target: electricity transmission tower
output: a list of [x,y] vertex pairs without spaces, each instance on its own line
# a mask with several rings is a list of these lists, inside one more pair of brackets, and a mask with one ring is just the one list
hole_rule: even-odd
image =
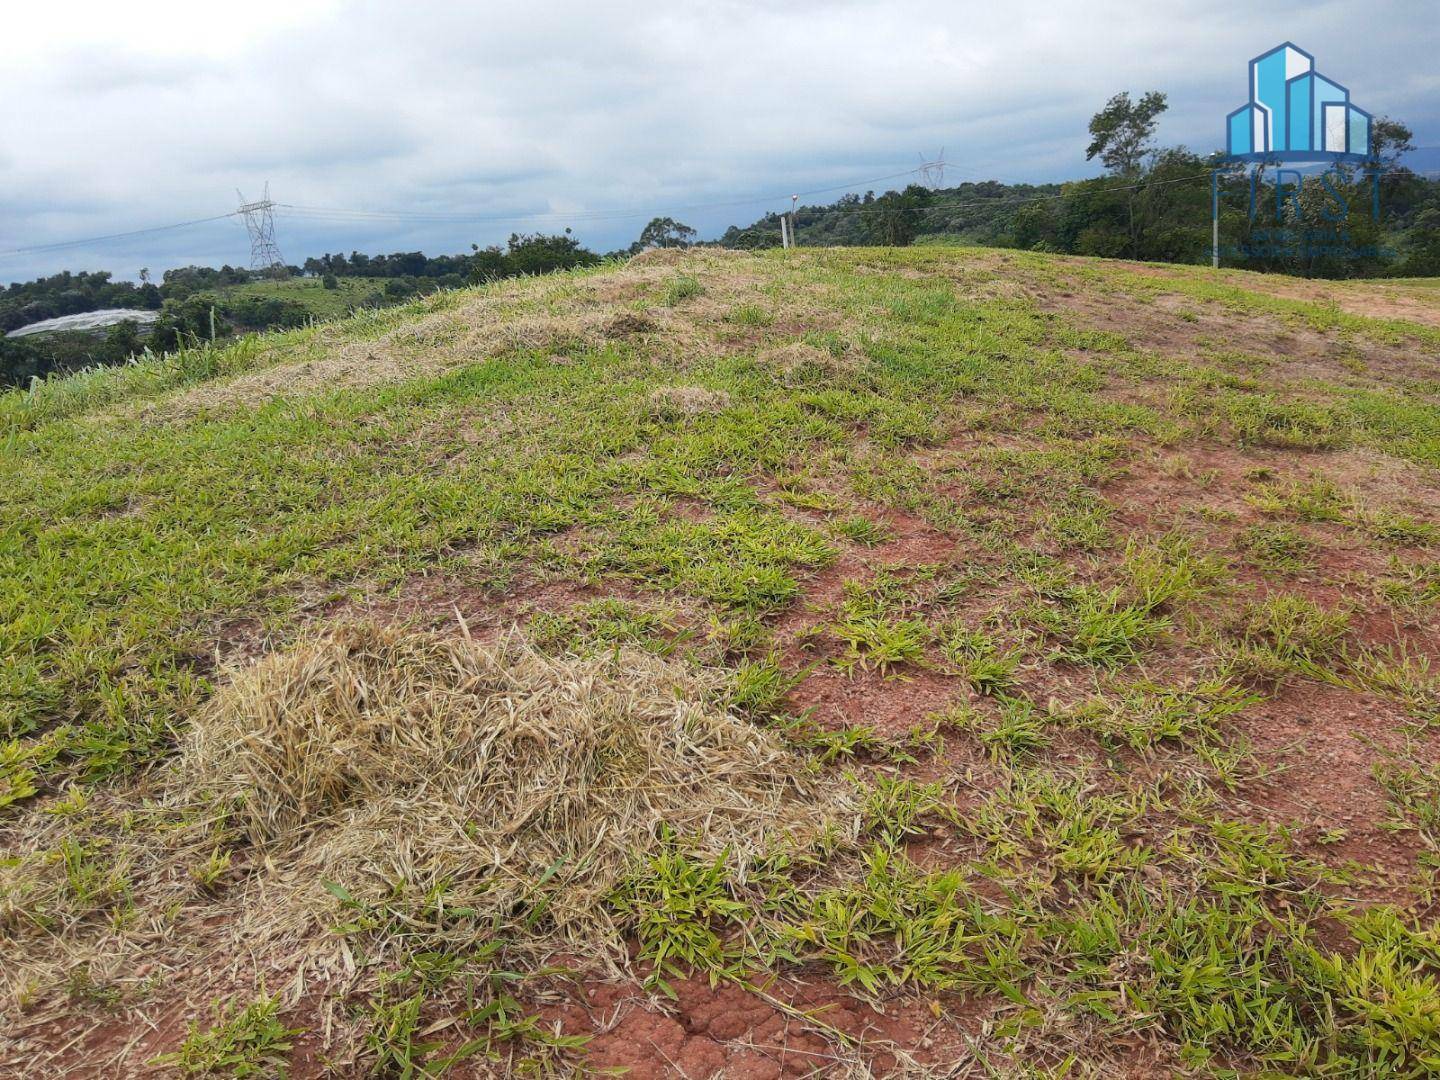
[[945,149],[942,147],[934,159],[927,159],[923,153],[919,154],[922,163],[918,169],[923,185],[933,191],[943,186],[945,165]]
[[251,256],[250,269],[264,271],[274,275],[283,275],[286,271],[286,266],[275,239],[273,215],[274,203],[270,198],[267,181],[261,201],[247,202],[243,194],[237,189],[240,204],[238,211],[243,218],[251,243]]

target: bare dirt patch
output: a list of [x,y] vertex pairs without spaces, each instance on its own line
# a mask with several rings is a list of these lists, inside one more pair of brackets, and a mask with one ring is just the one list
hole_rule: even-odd
[[1322,379],[1341,385],[1367,387],[1389,385],[1398,380],[1433,380],[1440,364],[1440,352],[1432,345],[1412,342],[1397,346],[1309,327],[1299,320],[1274,315],[1238,313],[1217,303],[1206,303],[1181,294],[1139,296],[1117,290],[1098,295],[1077,281],[1070,290],[1051,291],[1036,298],[1041,309],[1060,313],[1087,328],[1120,334],[1135,348],[1191,362],[1226,362],[1227,357],[1250,358],[1265,365],[1265,381],[1280,385]]
[[825,979],[812,976],[768,982],[763,989],[739,984],[712,985],[698,979],[677,980],[675,1001],[658,1002],[617,983],[585,987],[583,1001],[553,1011],[568,1031],[593,1033],[587,1057],[591,1069],[617,1068],[636,1078],[690,1077],[762,1080],[835,1074],[920,1075],[927,1069],[942,1072],[975,1060],[964,1039],[993,1007],[945,996],[943,1010],[926,999],[910,997],[866,1003]]
[[[1282,689],[1278,696],[1246,718],[1239,727],[1278,771],[1274,775],[1247,788],[1245,797],[1276,820],[1301,826],[1305,849],[1330,860],[1350,860],[1380,870],[1381,880],[1361,883],[1358,890],[1370,899],[1407,903],[1406,887],[1423,847],[1414,833],[1386,825],[1394,819],[1374,771],[1391,754],[1415,750],[1414,735],[1405,736],[1405,716],[1394,704],[1346,689],[1300,679]],[[1440,751],[1440,740],[1433,735],[1421,736],[1420,756],[1433,760]]]

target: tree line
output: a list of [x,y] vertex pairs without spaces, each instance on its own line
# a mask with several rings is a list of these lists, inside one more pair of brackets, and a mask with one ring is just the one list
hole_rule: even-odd
[[403,252],[372,256],[354,250],[349,256],[340,253],[308,258],[297,271],[314,277],[365,277],[399,279],[428,279],[440,281],[444,288],[597,264],[602,257],[585,248],[567,230],[562,234],[512,234],[506,246],[472,244],[472,253],[429,257],[422,252]]
[[[801,245],[965,243],[1082,255],[1184,263],[1208,262],[1211,254],[1211,176],[1219,155],[1200,155],[1183,146],[1159,147],[1152,141],[1157,122],[1168,106],[1164,94],[1154,90],[1134,99],[1127,93],[1116,94],[1090,121],[1087,160],[1098,158],[1107,170],[1102,177],[1062,184],[1038,185],[983,182],[936,189],[915,185],[882,194],[847,195],[828,205],[799,207],[795,217],[796,236]],[[1237,171],[1224,175],[1220,183],[1221,247],[1225,263],[1257,270],[1323,277],[1440,275],[1440,182],[1412,174],[1401,163],[1413,140],[1409,129],[1397,121],[1382,118],[1373,124],[1374,152],[1383,170],[1378,177],[1356,166],[1338,166],[1322,180],[1313,177],[1298,185],[1267,164],[1252,178]],[[723,246],[739,248],[780,247],[779,215],[772,213],[747,226],[731,226],[719,240]]]

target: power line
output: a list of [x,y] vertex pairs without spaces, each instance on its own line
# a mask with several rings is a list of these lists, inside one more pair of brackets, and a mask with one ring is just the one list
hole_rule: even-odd
[[511,223],[544,219],[576,221],[622,220],[742,206],[787,199],[795,195],[802,197],[841,191],[921,173],[936,163],[926,163],[920,167],[816,189],[669,207],[660,209],[606,208],[571,211],[541,211],[525,214],[480,215],[451,212],[436,212],[307,206],[300,204],[276,203],[277,207],[286,213],[316,218],[391,220],[400,221],[468,223],[474,222]]
[[180,229],[236,217],[240,211],[233,211],[224,214],[181,222],[144,228],[125,232],[18,248],[0,251],[0,256],[35,253],[57,250]]
[[944,174],[946,167],[944,146],[934,158],[928,161],[923,152],[919,154],[921,161],[918,171],[925,186],[931,190],[936,190],[943,187]]
[[[517,215],[474,215],[439,213],[431,214],[421,211],[384,211],[312,207],[280,203],[275,205],[284,212],[320,220],[329,219],[340,223],[348,219],[467,223],[480,221],[513,224],[544,219],[575,221],[623,220],[784,200],[792,195],[771,195],[720,202],[639,210],[615,208],[567,212],[541,212]],[[935,210],[1009,201],[1018,204],[1067,198],[1070,192],[1062,191],[1058,193],[1015,198],[1009,195],[930,203],[924,206],[899,208],[845,207],[826,207],[833,212],[877,213],[898,211],[922,213]],[[924,162],[916,168],[869,179],[796,193],[800,197],[846,190],[910,175],[933,176],[937,169],[954,169],[947,162]],[[1093,189],[1094,193],[1162,186],[1210,178],[1211,170],[1164,180],[1145,180]],[[961,173],[972,178],[980,174]]]
[[[247,218],[246,206],[253,212],[261,211],[266,204],[285,213],[319,220],[327,218],[338,221],[388,220],[445,223],[497,222],[518,224],[528,221],[546,219],[586,221],[619,220],[664,214],[664,211],[640,211],[620,208],[567,212],[550,211],[519,215],[473,215],[457,213],[428,213],[421,211],[374,211],[355,209],[315,207],[276,203],[268,199],[268,184],[265,198],[259,203],[242,205],[239,209],[218,215],[115,233],[0,250],[0,257],[56,251],[182,229],[237,217]],[[802,197],[846,190],[914,174],[920,170],[910,169],[876,177],[799,192]],[[786,198],[789,194],[760,196],[674,208],[669,213],[740,206]],[[254,236],[252,232],[252,262],[255,255]],[[273,221],[268,234],[273,245]],[[273,255],[279,259],[278,246]]]
[[[345,210],[338,208],[324,210],[279,203],[275,204],[283,213],[294,213],[316,220],[381,220],[466,223],[482,221],[493,223],[516,224],[548,218],[572,221],[624,220],[677,214],[689,211],[777,201],[792,196],[786,195],[712,203],[639,210],[601,210],[566,213],[552,212],[507,216],[427,215],[422,212]],[[916,213],[1009,201],[1016,205],[1065,198],[1070,193],[1063,191],[1053,194],[1016,198],[1006,195],[929,203],[923,206],[895,208],[884,208],[867,206],[827,207],[830,212],[875,213],[912,212]],[[1210,171],[1175,178],[1109,186],[1093,190],[1098,193],[1166,185],[1210,177]],[[927,165],[895,174],[796,194],[803,196],[849,189],[894,178],[919,174]]]
[[[908,207],[873,207],[864,205],[844,207],[826,207],[827,212],[882,213],[909,212],[923,213],[939,209],[956,208],[1009,201],[1014,205],[1055,200],[1069,197],[1073,192],[1061,191],[1053,194],[1016,197],[1005,195],[990,197],[978,197],[966,200],[943,202],[933,202],[922,206]],[[1145,180],[1090,189],[1088,193],[1102,194],[1109,192],[1163,186],[1203,179],[1210,179],[1214,169],[1203,172],[1161,180]],[[1060,186],[1065,187],[1086,181],[1064,181]],[[1415,173],[1423,176],[1427,173]]]
[[[886,213],[907,212],[922,213],[945,209],[959,208],[996,203],[1008,203],[1015,206],[1065,198],[1072,194],[1069,190],[1052,194],[1017,197],[1003,195],[942,202],[932,202],[922,206],[904,207],[878,207],[861,204],[852,206],[822,208],[831,213]],[[1094,194],[1181,183],[1203,178],[1208,179],[1211,175],[1210,171],[1165,180],[1147,181],[1090,189]],[[1064,187],[1076,182],[1065,182]]]

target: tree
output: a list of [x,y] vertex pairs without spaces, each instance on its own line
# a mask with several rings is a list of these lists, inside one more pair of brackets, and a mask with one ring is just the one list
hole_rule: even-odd
[[562,236],[512,234],[509,240],[505,260],[507,274],[515,276],[543,273],[580,266],[594,265],[600,261],[599,256],[581,246],[570,234],[568,227]]
[[1396,168],[1401,157],[1413,149],[1413,132],[1409,127],[1386,116],[1374,121],[1371,134],[1371,153],[1387,169]]
[[[167,300],[158,320],[153,324],[149,341],[152,348],[158,351],[170,351],[211,338],[211,326],[216,337],[230,335],[232,327],[218,311],[223,305],[215,294],[197,293],[180,300],[173,298]],[[217,312],[212,323],[212,309]]]
[[922,216],[931,199],[931,191],[913,183],[902,192],[891,191],[865,205],[865,230],[867,238],[874,244],[888,246],[909,246],[920,231]]
[[1145,158],[1152,150],[1151,140],[1159,117],[1168,107],[1166,94],[1158,91],[1147,92],[1138,102],[1132,102],[1129,91],[1115,94],[1102,110],[1092,117],[1088,128],[1092,139],[1086,153],[1086,159],[1091,160],[1098,156],[1109,170],[1118,175],[1133,175],[1139,172]]
[[1052,251],[1059,249],[1055,200],[1047,200],[1023,203],[1014,210],[1010,223],[1010,230],[1015,246],[1025,250]]
[[1380,184],[1387,207],[1404,200],[1405,192],[1412,187],[1416,176],[1409,168],[1401,164],[1402,157],[1414,149],[1412,130],[1402,122],[1383,116],[1373,122],[1371,133],[1371,155],[1378,163],[1381,170]]
[[108,330],[104,338],[103,359],[106,363],[120,363],[137,353],[143,348],[137,323],[127,319],[112,325]]
[[645,226],[635,244],[630,247],[633,254],[651,248],[686,247],[693,243],[697,234],[696,230],[669,217],[655,217]]
[[1410,245],[1403,258],[1396,268],[1396,272],[1404,276],[1440,276],[1440,206],[1427,208],[1419,213],[1409,233]]
[[325,290],[333,290],[338,289],[338,280],[335,274],[327,272],[322,276],[322,285]]
[[471,284],[477,284],[498,280],[507,276],[508,268],[504,251],[497,246],[492,245],[482,249],[477,244],[472,244],[473,255],[468,259],[468,279]]

